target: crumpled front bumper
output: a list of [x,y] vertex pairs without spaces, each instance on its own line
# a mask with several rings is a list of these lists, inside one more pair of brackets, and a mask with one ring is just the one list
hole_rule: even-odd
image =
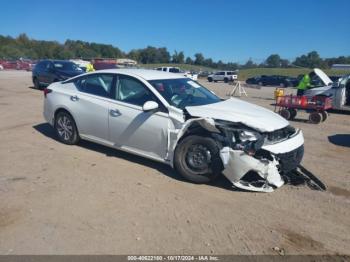
[[[287,140],[275,144],[263,146],[262,149],[270,152],[272,156],[273,160],[263,159],[258,159],[251,156],[240,150],[235,150],[229,147],[225,147],[221,149],[220,154],[224,167],[223,173],[232,183],[236,187],[246,190],[261,192],[272,192],[274,187],[281,187],[284,183],[278,168],[280,164],[278,159],[278,155],[290,152],[302,146],[303,146],[304,140],[303,135],[301,130],[297,130],[295,135]],[[249,172],[254,172],[260,176],[265,182],[262,186],[259,187],[254,185],[254,183],[250,183],[241,179]]]

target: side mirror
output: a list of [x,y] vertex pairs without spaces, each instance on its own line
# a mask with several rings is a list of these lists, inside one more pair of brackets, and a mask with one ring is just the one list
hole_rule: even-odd
[[152,101],[148,101],[146,102],[145,102],[142,108],[145,112],[154,110],[158,108],[159,106],[157,102]]

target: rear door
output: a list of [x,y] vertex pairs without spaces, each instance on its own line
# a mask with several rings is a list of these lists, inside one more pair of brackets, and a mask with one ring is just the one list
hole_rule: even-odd
[[43,61],[42,63],[41,61],[37,68],[37,77],[39,81],[41,84],[45,84],[46,86],[47,82],[47,72],[46,72],[48,64],[48,61]]
[[101,142],[108,143],[109,138],[108,131],[108,110],[112,87],[115,82],[114,74],[109,74],[97,73],[95,74],[88,75],[81,77],[76,81],[74,83],[78,91],[75,95],[70,96],[69,108],[70,108],[78,127],[79,133],[86,138],[100,141]]

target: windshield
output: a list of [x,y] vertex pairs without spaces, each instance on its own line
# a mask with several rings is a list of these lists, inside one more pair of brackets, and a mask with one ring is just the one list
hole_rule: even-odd
[[183,109],[187,106],[193,106],[204,105],[219,102],[222,100],[210,91],[196,82],[188,78],[182,78],[180,79],[169,79],[153,80],[149,81],[152,86],[166,99],[169,104],[178,108]]
[[82,71],[82,69],[78,67],[75,63],[69,62],[55,62],[53,63],[55,68],[59,70],[68,71]]

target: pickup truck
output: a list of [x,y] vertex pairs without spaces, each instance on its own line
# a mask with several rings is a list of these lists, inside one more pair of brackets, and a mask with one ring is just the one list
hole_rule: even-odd
[[155,70],[161,71],[173,73],[177,73],[185,75],[184,76],[196,81],[197,79],[198,81],[198,74],[193,73],[189,72],[185,72],[180,69],[181,68],[175,67],[159,67]]
[[346,75],[341,77],[337,82],[333,82],[322,70],[315,68],[314,71],[321,81],[321,86],[317,86],[312,88],[305,91],[304,95],[308,97],[321,96],[326,96],[332,98],[332,108],[334,109],[341,110],[350,111],[350,75]]

